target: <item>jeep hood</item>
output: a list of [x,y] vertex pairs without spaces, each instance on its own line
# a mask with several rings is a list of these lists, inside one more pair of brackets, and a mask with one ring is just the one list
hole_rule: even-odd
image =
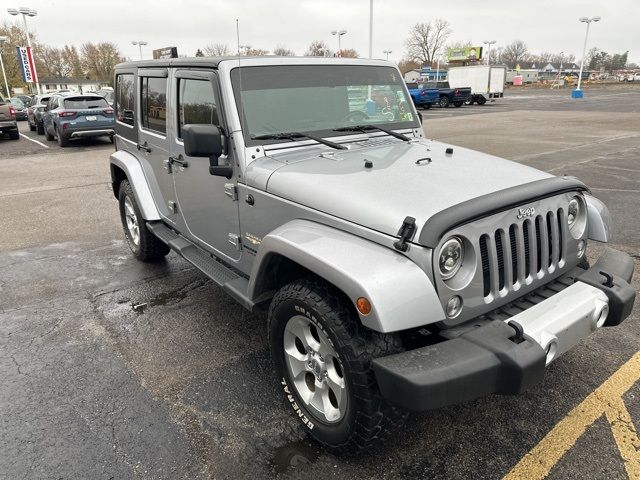
[[[266,189],[269,193],[395,237],[406,216],[415,217],[417,230],[414,241],[419,238],[420,229],[434,214],[453,206],[493,192],[552,177],[548,174],[523,165],[471,150],[434,141],[388,142],[381,146],[378,139],[372,140],[376,145],[370,147],[353,144],[348,151],[336,150],[330,151],[315,149],[315,154],[297,152],[276,154],[269,157],[282,165],[275,169],[268,179]],[[454,149],[452,154],[445,153],[448,147]],[[373,163],[370,168],[365,167],[369,162]]]

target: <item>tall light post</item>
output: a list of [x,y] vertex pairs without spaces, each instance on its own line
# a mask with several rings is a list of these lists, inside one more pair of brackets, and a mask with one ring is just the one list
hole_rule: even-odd
[[496,42],[496,40],[492,40],[488,41],[486,39],[483,43],[487,45],[487,59],[486,64],[489,65],[490,65],[490,55],[491,45],[495,44]]
[[334,30],[330,32],[332,35],[336,35],[338,39],[338,55],[340,55],[341,49],[341,36],[345,35],[347,32],[347,30]]
[[148,44],[146,41],[142,41],[138,40],[139,41],[132,41],[131,44],[135,46],[136,45],[138,45],[139,49],[140,60],[143,60],[142,50],[142,46],[146,46]]
[[386,56],[386,59],[388,62],[389,58],[389,54],[393,52],[390,50],[384,50],[383,52]]
[[591,22],[597,22],[601,20],[600,15],[595,17],[583,17],[579,18],[579,21],[587,24],[582,56],[580,69],[579,73],[578,82],[576,89],[572,91],[572,98],[583,98],[583,93],[581,89],[581,83],[587,46],[588,37],[590,25]]
[[370,0],[369,24],[369,59],[373,58],[373,0]]
[[[33,9],[26,7],[20,7],[19,9],[13,8],[8,8],[7,11],[10,15],[15,16],[21,14],[23,19],[25,33],[26,35],[28,47],[31,49],[31,45],[30,36],[27,23],[26,16],[33,17],[37,15],[37,11]],[[36,85],[37,93],[41,94],[40,86],[35,64],[35,59],[33,63],[34,74],[37,80]]]
[[0,36],[0,64],[4,80],[7,98],[11,97],[11,94],[9,90],[6,74],[3,62],[1,48],[2,44],[8,41],[8,37],[4,36]]

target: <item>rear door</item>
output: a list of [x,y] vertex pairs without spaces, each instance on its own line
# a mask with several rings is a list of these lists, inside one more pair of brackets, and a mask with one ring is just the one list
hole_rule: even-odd
[[139,107],[138,123],[139,127],[136,147],[139,152],[137,156],[141,161],[147,178],[151,185],[152,190],[158,192],[156,199],[156,204],[162,217],[170,223],[175,223],[176,211],[172,175],[168,165],[169,159],[169,142],[167,134],[167,112],[168,72],[166,68],[159,69],[138,69],[138,76]]
[[[182,137],[182,127],[187,124],[214,124],[223,128],[220,97],[216,75],[213,71],[176,70],[175,77],[176,105],[174,119],[176,127],[176,138],[172,145],[172,157],[180,161],[172,165],[177,200],[180,212],[190,237],[207,248],[216,250],[220,256],[225,256],[234,262],[240,258],[238,203],[236,199],[236,180],[209,174],[209,158],[186,157]],[[219,164],[223,164],[231,160],[225,156],[219,158]]]

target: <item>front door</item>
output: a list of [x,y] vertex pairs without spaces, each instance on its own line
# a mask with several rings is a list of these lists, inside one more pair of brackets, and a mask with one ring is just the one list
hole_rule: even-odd
[[[192,239],[232,261],[237,261],[240,257],[238,204],[235,193],[236,189],[235,178],[230,180],[224,177],[212,176],[209,172],[209,158],[186,157],[181,133],[183,125],[192,124],[214,124],[222,127],[222,116],[217,85],[217,77],[213,71],[183,71],[177,70],[175,74],[176,97],[177,103],[175,110],[176,138],[172,145],[172,158],[177,160],[172,165],[174,183],[179,212]],[[230,160],[224,156],[220,158],[220,164]]]
[[169,142],[167,134],[167,104],[168,80],[167,69],[139,69],[138,74],[139,90],[140,94],[139,103],[140,107],[138,141],[136,147],[148,180],[156,198],[156,204],[161,215],[167,220],[173,223],[175,222],[175,200],[171,170],[168,166],[169,152]]

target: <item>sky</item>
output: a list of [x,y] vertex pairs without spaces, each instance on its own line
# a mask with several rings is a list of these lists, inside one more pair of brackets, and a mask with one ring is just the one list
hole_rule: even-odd
[[[194,55],[197,49],[213,43],[226,43],[236,51],[236,17],[240,26],[240,44],[270,50],[281,44],[302,55],[313,40],[324,40],[331,49],[337,50],[337,39],[330,31],[345,29],[348,33],[342,37],[342,48],[355,48],[362,57],[368,55],[369,17],[369,0],[115,0],[103,2],[88,2],[84,0],[6,0],[1,3],[7,7],[27,6],[38,11],[38,16],[27,19],[31,29],[36,31],[41,42],[56,46],[103,41],[116,42],[125,57],[139,59],[138,47],[131,45],[131,40],[145,40],[149,45],[143,49],[143,58],[150,58],[152,49],[176,45],[180,54]],[[484,40],[496,40],[496,46],[503,46],[516,39],[524,39],[531,53],[546,51],[570,53],[581,58],[586,26],[577,19],[582,16],[602,16],[602,21],[591,25],[588,49],[595,46],[610,53],[621,53],[629,49],[629,60],[640,64],[640,0],[466,0],[459,0],[431,2],[418,0],[374,0],[373,53],[374,58],[384,58],[383,50],[392,50],[389,59],[397,61],[404,57],[407,32],[413,24],[440,18],[450,21],[453,32],[449,41],[467,41],[480,46]],[[17,20],[1,8],[0,22]]]

